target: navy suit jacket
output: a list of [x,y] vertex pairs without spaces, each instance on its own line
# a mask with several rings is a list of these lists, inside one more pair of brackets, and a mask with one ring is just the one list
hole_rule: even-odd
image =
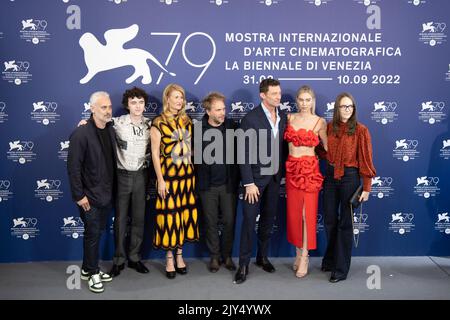
[[[242,185],[254,183],[259,187],[267,185],[273,178],[277,183],[281,180],[286,151],[287,144],[284,143],[283,137],[287,121],[287,114],[278,108],[278,112],[280,119],[278,126],[278,134],[276,138],[274,147],[278,149],[278,155],[279,155],[277,163],[274,159],[274,154],[271,149],[271,136],[273,136],[271,125],[264,112],[261,105],[258,106],[244,116],[239,127],[245,131],[249,129],[255,129],[257,133],[257,145],[253,145],[253,150],[251,150],[247,138],[245,144],[245,163],[239,165],[241,174]],[[270,163],[262,163],[259,155],[260,139],[265,139],[268,147],[265,157],[270,156],[271,158]],[[269,175],[261,171],[263,168],[268,169],[272,164],[276,164],[273,174]],[[250,163],[250,152],[257,155],[256,163]],[[268,134],[260,136],[258,132],[259,129],[265,129]],[[243,152],[242,145],[238,145],[239,152]]]

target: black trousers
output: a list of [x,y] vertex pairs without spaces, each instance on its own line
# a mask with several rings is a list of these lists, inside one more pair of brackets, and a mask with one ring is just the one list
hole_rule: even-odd
[[327,237],[327,248],[321,265],[332,270],[332,274],[336,277],[346,277],[350,269],[353,237],[352,219],[349,201],[352,196],[360,184],[359,168],[345,167],[344,176],[339,180],[334,179],[334,167],[328,164],[324,184],[324,220]]
[[239,264],[241,267],[246,266],[249,264],[251,258],[253,245],[253,237],[258,213],[260,213],[260,217],[258,223],[258,229],[257,233],[258,239],[257,258],[266,258],[268,254],[269,243],[274,221],[278,210],[278,205],[280,182],[278,182],[273,177],[268,184],[264,186],[258,186],[260,194],[258,202],[251,204],[247,201],[243,201],[243,219],[241,232],[240,245]]
[[[234,234],[236,212],[237,196],[236,192],[232,193],[227,192],[225,183],[224,185],[216,187],[211,187],[205,191],[200,191],[200,197],[202,205],[205,224],[206,239],[206,243],[210,253],[211,258],[215,258],[219,259],[221,255],[225,259],[231,257],[232,253]],[[220,245],[219,226],[219,222],[221,222],[223,226],[222,232],[222,251]]]
[[115,249],[115,253],[113,259],[113,263],[119,265],[124,263],[127,259],[126,240],[128,232],[129,209],[131,209],[130,216],[129,248],[128,257],[131,261],[136,262],[141,259],[140,249],[143,241],[145,212],[145,200],[147,176],[147,170],[130,171],[122,170],[118,170],[117,173],[118,184],[116,209],[114,223]]
[[99,245],[102,234],[106,227],[108,215],[109,215],[112,209],[112,204],[104,207],[95,207],[91,205],[89,211],[85,212],[82,208],[78,206],[81,218],[84,224],[83,251],[83,256],[82,269],[90,275],[97,274],[99,271]]

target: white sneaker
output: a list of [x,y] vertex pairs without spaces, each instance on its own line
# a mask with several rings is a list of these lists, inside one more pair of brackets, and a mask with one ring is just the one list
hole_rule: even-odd
[[[112,281],[112,277],[108,274],[103,272],[104,271],[99,271],[100,278],[102,282],[108,282]],[[82,280],[89,280],[89,273],[85,271],[82,268],[81,273],[80,277],[81,279]]]
[[100,277],[100,272],[89,277],[88,284],[89,290],[96,293],[101,293],[104,291],[104,287]]
[[100,274],[101,281],[104,282],[108,282],[112,281],[112,276],[111,276],[107,273],[104,272],[100,270],[99,274]]

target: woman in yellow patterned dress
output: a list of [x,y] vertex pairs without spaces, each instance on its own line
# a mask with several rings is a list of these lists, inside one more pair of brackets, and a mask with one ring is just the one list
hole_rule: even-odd
[[[151,139],[152,159],[157,179],[157,186],[156,217],[153,242],[154,247],[166,250],[166,276],[170,279],[175,277],[176,273],[187,274],[187,268],[182,256],[182,248],[185,241],[198,241],[199,237],[198,224],[198,217],[194,193],[195,179],[191,157],[191,146],[192,122],[185,110],[185,91],[180,85],[170,84],[163,91],[163,112],[153,120],[150,133]],[[175,259],[172,250],[176,250]]]

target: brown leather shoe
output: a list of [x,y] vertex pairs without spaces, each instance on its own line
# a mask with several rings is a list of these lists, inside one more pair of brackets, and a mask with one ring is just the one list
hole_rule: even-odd
[[211,258],[211,259],[209,263],[208,268],[210,272],[215,273],[219,270],[220,266],[219,261],[217,258]]
[[225,261],[225,268],[231,271],[235,271],[236,270],[236,266],[233,261],[231,257],[227,257]]

